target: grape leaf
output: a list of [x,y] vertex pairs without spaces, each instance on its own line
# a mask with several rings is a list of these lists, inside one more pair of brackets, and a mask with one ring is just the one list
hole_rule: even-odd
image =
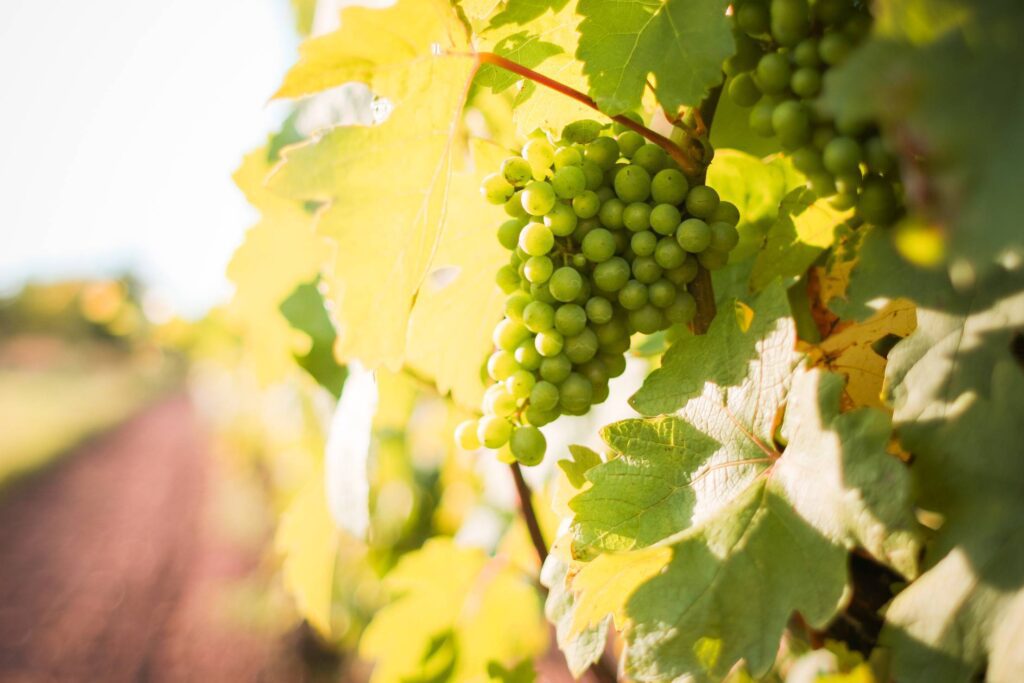
[[379,397],[378,389],[373,373],[354,360],[349,369],[350,373],[334,412],[325,449],[326,475],[326,493],[335,522],[358,539],[365,540],[370,521],[368,464],[374,420]]
[[507,255],[487,225],[498,226],[505,217],[502,209],[481,201],[479,191],[482,176],[496,168],[507,153],[496,145],[476,142],[473,146],[473,167],[454,174],[449,185],[449,207],[444,230],[432,262],[432,270],[416,299],[407,330],[407,357],[409,365],[435,380],[440,392],[451,392],[455,401],[468,410],[475,410],[482,400],[484,387],[480,379],[480,369],[493,347],[492,330],[502,317],[504,296],[494,282],[494,273],[507,262]]
[[569,588],[567,577],[570,565],[556,554],[548,554],[541,572],[541,583],[549,590],[545,605],[545,613],[550,623],[555,626],[557,646],[563,653],[570,671],[575,678],[580,678],[587,669],[603,655],[607,640],[608,618],[595,625],[574,632],[572,628],[574,616],[574,597]]
[[309,350],[304,354],[295,356],[296,363],[305,370],[337,399],[340,395],[346,376],[346,370],[334,358],[333,346],[337,335],[325,308],[323,297],[315,282],[301,284],[278,306],[281,312],[292,327],[308,335],[311,341]]
[[490,27],[495,28],[510,24],[515,24],[519,25],[536,23],[538,19],[548,11],[559,12],[565,7],[569,0],[509,0],[500,11],[490,20]]
[[776,218],[769,230],[762,250],[756,258],[751,275],[751,286],[756,292],[778,277],[787,278],[799,276],[827,249],[833,245],[838,229],[843,222],[852,215],[852,211],[839,211],[831,207],[826,200],[818,200],[814,192],[806,187],[794,190],[783,198]]
[[385,364],[394,370],[401,365],[405,351],[406,329],[413,300],[425,278],[442,229],[446,204],[447,184],[452,165],[452,141],[475,62],[471,57],[448,54],[444,49],[467,50],[463,27],[448,4],[439,0],[415,2],[405,0],[385,10],[347,9],[339,31],[310,41],[301,60],[288,74],[280,95],[295,96],[356,79],[365,83],[391,104],[391,115],[380,125],[336,127],[310,143],[285,149],[283,162],[270,180],[273,190],[293,199],[328,203],[317,215],[317,232],[330,238],[335,248],[332,267],[325,277],[339,327],[337,350],[342,359],[359,358],[372,367]]
[[669,680],[688,674],[697,680],[720,681],[739,659],[745,660],[753,676],[764,675],[771,666],[788,618],[797,610],[811,626],[822,628],[848,600],[847,550],[857,544],[909,576],[915,575],[919,539],[910,504],[909,479],[902,464],[884,451],[891,430],[886,414],[869,408],[840,414],[841,377],[818,370],[799,371],[793,377],[787,401],[785,430],[790,439],[781,456],[774,455],[761,476],[750,478],[727,504],[655,546],[623,554],[603,555],[582,567],[572,586],[586,615],[573,623],[578,628],[587,627],[600,613],[614,614],[627,642],[625,671],[637,681]]
[[599,454],[584,446],[569,445],[570,459],[562,459],[558,461],[558,465],[562,469],[570,483],[576,489],[581,489],[586,483],[586,472],[603,462]]
[[580,37],[577,55],[589,80],[591,94],[605,113],[615,115],[639,109],[649,76],[653,76],[656,99],[668,112],[675,112],[682,106],[697,106],[709,90],[723,81],[721,63],[735,52],[735,44],[725,12],[729,0],[709,0],[702,2],[682,0],[641,0],[630,2],[608,2],[604,0],[579,0],[578,11],[584,18],[579,27]]
[[[1024,145],[1024,125],[1020,115],[1024,102],[1024,43],[1002,36],[1006,26],[1020,26],[1024,19],[1024,9],[1017,3],[993,3],[960,3],[961,14],[947,13],[946,17],[963,24],[941,34],[931,31],[921,34],[918,22],[889,22],[889,33],[865,45],[826,77],[823,103],[842,119],[877,121],[903,159],[903,176],[909,207],[945,227],[952,255],[970,263],[976,271],[983,272],[996,263],[1024,259],[1024,233],[1019,228],[1019,217],[1024,210],[1024,195],[1017,190],[1016,176],[1020,150]],[[963,135],[963,121],[971,121],[971,135]],[[975,107],[976,102],[999,102],[999,106]]]
[[280,305],[298,286],[315,278],[324,259],[325,242],[313,232],[313,217],[296,201],[279,197],[266,189],[265,180],[271,169],[266,148],[260,148],[247,154],[233,178],[250,203],[261,212],[260,220],[247,232],[243,243],[235,252],[226,271],[236,290],[228,311],[243,331],[246,348],[252,353],[258,376],[264,383],[283,379],[293,367],[293,353],[295,333],[279,309]]
[[385,578],[385,587],[392,597],[392,601],[376,614],[364,633],[360,645],[360,654],[376,663],[371,679],[372,683],[389,683],[420,679],[436,650],[443,646],[449,659],[445,679],[453,681],[479,680],[487,675],[488,665],[495,661],[507,667],[542,653],[547,641],[537,594],[526,577],[513,567],[488,558],[478,549],[460,548],[451,539],[434,538],[417,551],[406,554]]

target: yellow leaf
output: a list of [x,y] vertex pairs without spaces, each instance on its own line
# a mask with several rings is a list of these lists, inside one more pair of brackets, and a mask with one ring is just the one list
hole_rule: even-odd
[[295,367],[293,356],[295,333],[279,310],[280,303],[291,294],[296,287],[315,278],[327,253],[327,244],[314,233],[312,216],[296,201],[283,198],[269,192],[264,183],[270,169],[266,148],[260,148],[247,155],[233,177],[251,204],[261,211],[261,220],[247,232],[243,243],[236,251],[227,269],[229,279],[236,285],[236,292],[228,310],[230,317],[241,327],[246,347],[253,355],[258,376],[263,383],[279,380]]
[[500,208],[481,201],[478,189],[483,176],[499,166],[507,152],[492,144],[479,143],[474,146],[474,168],[454,175],[449,187],[449,208],[444,231],[432,264],[433,269],[419,293],[409,322],[407,345],[408,361],[413,368],[435,379],[438,389],[443,393],[451,391],[455,401],[468,410],[476,410],[484,394],[479,370],[492,348],[492,330],[502,317],[504,296],[494,281],[494,273],[507,262],[507,255],[495,237],[496,226],[506,218]]
[[[382,365],[396,371],[402,364],[406,349],[406,328],[416,294],[423,283],[442,232],[455,135],[475,61],[472,57],[448,55],[446,49],[465,47],[449,4],[438,0],[404,0],[388,10],[349,9],[344,13],[341,30],[316,41],[337,42],[332,58],[337,61],[332,82],[359,77],[390,102],[393,111],[381,125],[337,127],[315,141],[285,150],[283,163],[270,180],[272,189],[294,199],[327,202],[317,217],[317,232],[331,239],[337,251],[325,279],[339,329],[336,351],[342,360],[358,358],[373,369]],[[301,62],[289,76],[287,92],[310,91],[330,84],[314,78],[321,64],[312,62],[307,49],[306,66]],[[402,61],[388,57],[397,44],[403,45]],[[315,54],[324,54],[327,48],[319,47]]]
[[863,322],[847,325],[812,349],[811,357],[814,364],[846,376],[847,382],[844,391],[842,409],[847,410],[864,406],[883,408],[882,391],[886,363],[886,359],[874,351],[873,344],[890,335],[902,338],[908,336],[916,327],[916,308],[910,300],[898,299],[888,303],[885,307]]
[[619,631],[625,627],[627,618],[625,612],[627,602],[637,588],[659,573],[668,564],[672,557],[671,547],[652,546],[638,551],[616,554],[605,554],[582,566],[574,576],[570,568],[571,591],[577,596],[575,613],[571,632],[576,635],[588,628],[598,625],[607,615],[611,614]]
[[322,470],[318,468],[282,515],[275,539],[275,548],[284,557],[282,572],[285,589],[291,595],[304,618],[323,635],[329,635],[333,580],[338,544],[338,535],[327,506]]
[[458,547],[451,539],[434,538],[417,551],[406,555],[385,579],[385,586],[393,597],[392,602],[378,612],[365,631],[360,644],[360,655],[376,661],[371,683],[388,683],[418,679],[427,666],[431,650],[443,639],[453,651],[454,667],[445,680],[456,681],[481,680],[486,678],[487,663],[494,661],[508,665],[539,655],[547,645],[546,630],[543,625],[538,595],[527,578],[511,566],[490,560],[480,549]]

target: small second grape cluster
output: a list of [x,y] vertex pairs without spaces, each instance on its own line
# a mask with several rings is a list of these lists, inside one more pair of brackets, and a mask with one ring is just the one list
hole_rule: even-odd
[[693,185],[662,147],[647,142],[639,133],[626,129],[616,136],[598,121],[584,120],[567,125],[556,144],[544,137],[531,138],[517,155],[504,160],[500,172],[485,177],[481,190],[489,202],[503,205],[510,218],[499,226],[496,239],[512,254],[497,274],[497,283],[507,295],[504,318],[493,331],[495,350],[486,363],[487,374],[495,383],[486,390],[481,419],[464,421],[456,429],[456,442],[465,449],[508,447],[521,464],[534,465],[542,461],[547,441],[538,428],[563,415],[582,415],[609,396],[609,379],[623,374],[633,333],[651,334],[692,321],[698,305],[688,289],[701,267],[712,271],[725,265],[738,240],[739,210],[705,185]]

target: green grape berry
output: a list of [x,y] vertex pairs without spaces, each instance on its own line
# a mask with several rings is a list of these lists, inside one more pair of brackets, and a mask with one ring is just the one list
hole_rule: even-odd
[[597,194],[591,190],[586,190],[572,198],[572,206],[573,210],[578,217],[584,219],[596,216],[601,206],[601,201]]
[[535,383],[529,395],[530,405],[546,411],[553,409],[558,405],[559,397],[558,387],[554,384],[545,380],[542,380]]
[[728,201],[720,201],[718,206],[708,220],[714,222],[725,222],[735,227],[739,224],[741,216],[736,205]]
[[542,301],[533,301],[524,308],[523,315],[523,325],[529,332],[538,333],[552,329],[554,325],[554,310],[551,305]]
[[787,58],[782,54],[775,52],[770,52],[762,56],[758,63],[754,73],[755,82],[760,91],[766,94],[771,95],[782,93],[788,87],[791,76],[791,69]]
[[739,234],[736,228],[728,223],[722,222],[714,222],[710,224],[710,242],[709,246],[711,249],[723,252],[728,252],[735,248],[739,241]]
[[656,206],[651,210],[650,221],[652,230],[660,235],[666,236],[674,234],[680,223],[681,219],[681,214],[678,208],[672,204],[663,203]]
[[658,244],[658,237],[652,232],[648,230],[636,233],[632,237],[630,243],[630,247],[636,256],[649,256],[653,255]]
[[587,314],[583,307],[574,303],[570,303],[561,305],[555,312],[554,321],[554,328],[566,337],[571,337],[580,334],[586,328],[587,322]]
[[578,150],[573,147],[560,147],[555,150],[554,157],[554,167],[557,173],[557,171],[569,166],[582,167],[583,159],[582,155]]
[[731,79],[728,88],[729,97],[738,105],[742,107],[750,107],[757,103],[762,97],[762,93],[755,80],[751,74],[746,72],[738,74]]
[[526,370],[518,370],[510,375],[505,381],[505,388],[509,395],[518,400],[525,399],[530,395],[532,389],[536,382],[533,373]]
[[651,176],[643,167],[631,164],[623,167],[615,176],[614,187],[617,195],[623,202],[627,203],[644,201],[650,196],[651,188]]
[[481,192],[489,203],[496,204],[504,204],[515,191],[512,185],[499,173],[493,173],[488,175],[483,179],[481,187]]
[[546,449],[546,441],[544,436],[536,426],[529,425],[518,427],[512,432],[509,443],[512,454],[523,466],[534,466],[540,464],[543,460]]
[[512,426],[510,422],[503,417],[491,416],[485,416],[479,420],[477,430],[477,435],[480,442],[486,447],[492,449],[496,449],[501,447],[508,443],[512,433]]
[[525,144],[522,150],[522,155],[530,165],[533,171],[534,177],[543,177],[543,171],[547,169],[553,164],[554,158],[554,150],[552,146],[546,139],[538,137],[530,140]]
[[550,211],[554,206],[556,202],[556,198],[555,191],[549,183],[542,181],[532,181],[522,190],[521,197],[522,207],[529,215],[536,216],[542,216]]
[[609,170],[614,166],[619,156],[620,151],[617,143],[615,139],[608,137],[598,137],[586,145],[584,156],[586,160],[591,162],[603,170]]
[[678,243],[685,251],[692,253],[699,253],[707,249],[710,244],[711,236],[710,226],[704,221],[698,218],[691,218],[684,221],[679,225],[675,236]]
[[533,222],[528,224],[520,233],[518,246],[527,254],[534,256],[540,256],[545,255],[550,251],[554,244],[554,236],[551,230],[547,226],[542,223]]
[[521,157],[510,157],[503,162],[501,168],[501,172],[506,181],[513,186],[521,187],[533,179],[533,171],[529,162],[525,159]]
[[764,3],[753,0],[741,4],[736,12],[736,22],[740,29],[751,35],[759,35],[767,33],[770,27],[770,17],[768,9]]
[[531,256],[523,265],[524,276],[528,282],[535,284],[545,283],[550,277],[554,269],[551,259],[547,256]]
[[850,137],[841,136],[831,139],[823,150],[823,164],[826,170],[833,174],[838,175],[856,171],[861,161],[861,152],[859,144]]
[[557,203],[544,217],[543,221],[545,226],[547,226],[554,236],[560,236],[562,237],[570,235],[575,231],[578,221],[578,217],[569,204]]
[[568,266],[564,266],[557,269],[552,275],[549,282],[549,286],[552,296],[557,300],[561,302],[571,302],[579,296],[583,289],[583,279],[579,272],[573,268]]
[[583,170],[580,166],[565,166],[555,172],[551,179],[550,183],[558,197],[564,199],[572,199],[586,190],[586,176]]
[[653,201],[660,204],[677,205],[682,203],[686,196],[689,189],[689,184],[686,178],[678,169],[663,169],[656,174],[651,182],[650,190]]
[[616,248],[615,240],[611,232],[602,228],[598,228],[588,233],[584,238],[581,245],[581,250],[584,256],[590,261],[596,263],[600,263],[606,261],[614,256]]
[[646,143],[646,140],[638,133],[632,130],[626,130],[618,135],[617,140],[621,155],[626,158],[632,158],[636,151]]
[[455,437],[456,443],[460,449],[467,451],[473,451],[478,450],[482,445],[477,433],[478,427],[478,421],[470,419],[462,422],[455,428]]
[[588,299],[585,306],[585,312],[588,319],[596,324],[603,324],[608,322],[612,319],[614,311],[610,302],[603,297],[596,296]]
[[635,202],[626,206],[623,212],[622,219],[625,228],[633,232],[637,232],[645,230],[650,226],[650,218],[652,211],[651,205],[646,202]]
[[667,160],[667,154],[663,148],[653,143],[646,143],[633,154],[632,163],[645,169],[651,176],[655,175],[666,166]]
[[542,361],[539,369],[539,373],[542,379],[552,384],[559,385],[568,377],[572,369],[571,361],[563,354],[559,354],[552,357],[545,357]]

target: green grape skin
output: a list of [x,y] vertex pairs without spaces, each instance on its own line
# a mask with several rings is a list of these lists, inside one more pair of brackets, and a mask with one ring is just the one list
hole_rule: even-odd
[[699,266],[697,259],[692,256],[688,256],[686,260],[679,267],[668,270],[664,273],[665,278],[678,287],[683,286],[693,281],[696,277]]
[[626,130],[618,135],[617,140],[621,155],[626,158],[632,158],[636,151],[646,143],[645,139],[638,133],[632,130]]
[[606,354],[602,353],[599,357],[602,361],[610,378],[620,377],[626,369],[626,358],[620,354],[616,355],[612,354]]
[[504,380],[520,369],[519,365],[515,359],[513,353],[503,350],[498,350],[490,355],[487,362],[487,373],[490,378],[499,382]]
[[652,209],[650,218],[651,228],[660,235],[665,236],[674,234],[682,220],[680,210],[671,204],[662,203],[657,205]]
[[794,151],[790,156],[792,162],[795,168],[806,175],[810,176],[815,173],[821,173],[824,169],[821,153],[812,146],[804,146]]
[[622,321],[619,317],[615,317],[607,323],[593,326],[598,339],[600,349],[607,353],[611,353],[610,349],[614,347],[624,340],[628,343],[629,333]]
[[761,57],[754,72],[755,82],[761,92],[770,95],[782,93],[788,87],[791,76],[791,70],[788,60],[784,55],[774,52],[770,52]]
[[536,381],[534,374],[526,370],[518,370],[510,375],[505,381],[505,387],[507,392],[515,399],[519,400],[528,398]]
[[739,224],[741,216],[738,208],[731,202],[722,200],[710,217],[709,220],[713,222],[725,222],[735,227]]
[[523,413],[523,417],[528,425],[538,427],[542,427],[554,421],[559,417],[559,413],[553,410],[549,411],[540,410],[530,404]]
[[631,160],[633,164],[637,165],[645,169],[651,176],[655,175],[666,166],[667,160],[667,154],[663,148],[653,143],[646,143],[635,152]]
[[793,74],[791,78],[790,86],[795,94],[805,99],[813,98],[820,92],[822,80],[819,71],[813,67],[799,67]]
[[697,308],[696,302],[694,298],[689,292],[683,291],[679,291],[675,299],[669,306],[664,309],[664,315],[669,322],[675,324],[686,324],[692,321],[696,314]]
[[554,310],[551,305],[542,301],[533,301],[524,308],[523,315],[523,324],[529,332],[538,333],[550,330],[554,327]]
[[543,461],[546,449],[546,441],[542,432],[535,426],[519,426],[512,432],[509,443],[511,452],[518,462],[525,466],[534,466],[539,464]]
[[546,282],[550,277],[554,268],[552,261],[548,256],[532,256],[523,265],[524,275],[527,281],[533,284],[540,284]]
[[682,203],[689,189],[689,185],[687,179],[679,170],[668,168],[658,172],[651,181],[650,190],[653,201],[658,204],[676,205]]
[[594,217],[590,219],[582,219],[578,221],[576,230],[572,233],[572,239],[578,243],[582,243],[582,241],[590,231],[602,227],[600,221]]
[[505,180],[513,186],[520,187],[532,180],[533,176],[533,171],[531,165],[526,159],[517,156],[506,159],[501,166],[501,173]]
[[760,35],[768,32],[770,25],[770,19],[768,8],[762,2],[752,1],[748,1],[741,5],[736,11],[736,22],[740,29],[750,35]]
[[575,336],[565,338],[564,347],[565,354],[571,362],[577,365],[588,361],[594,357],[598,351],[599,345],[596,335],[591,329],[586,328],[579,334]]
[[586,190],[572,198],[572,207],[575,214],[582,219],[591,218],[597,215],[601,205],[601,202],[597,194],[591,190]]
[[696,255],[701,266],[710,271],[716,270],[720,269],[726,265],[728,261],[728,253],[715,250],[708,248]]
[[559,385],[568,377],[572,369],[572,365],[568,358],[562,353],[552,357],[545,357],[542,361],[539,369],[539,373],[542,379],[552,384]]
[[525,218],[529,215],[522,206],[522,191],[516,191],[504,204],[504,210],[506,214],[512,218]]
[[652,256],[646,257],[636,257],[633,261],[631,269],[633,275],[635,279],[644,284],[650,284],[663,276],[663,269]]
[[584,376],[573,371],[561,385],[559,390],[560,398],[560,407],[569,414],[582,414],[590,407],[593,396],[593,386]]
[[717,208],[720,201],[718,194],[714,189],[704,185],[700,185],[691,189],[686,198],[686,211],[693,216],[699,218],[707,218],[711,216]]
[[515,218],[504,221],[499,227],[497,233],[497,238],[500,244],[507,250],[514,251],[518,243],[519,233],[526,224],[525,220]]
[[554,206],[556,202],[556,196],[553,188],[549,183],[542,181],[532,181],[522,190],[521,199],[523,208],[529,215],[536,216],[542,216],[550,211]]
[[647,286],[638,280],[629,280],[618,293],[618,300],[620,305],[625,309],[630,311],[638,309],[647,303],[648,299],[648,295]]
[[775,103],[768,99],[763,99],[755,105],[750,111],[748,122],[749,126],[754,132],[763,137],[769,137],[773,136],[775,132],[772,126],[772,117],[775,107]]
[[861,152],[859,144],[850,137],[840,136],[830,140],[823,151],[823,164],[826,170],[833,174],[838,175],[851,172],[857,169],[861,160]]
[[615,292],[622,288],[630,278],[630,265],[620,257],[613,257],[613,258],[596,266],[592,275],[593,280],[598,289],[607,292]]
[[644,201],[650,196],[652,179],[650,175],[643,167],[633,164],[622,167],[616,174],[614,180],[614,186],[617,196],[625,203],[639,202]]
[[616,247],[615,240],[611,232],[602,228],[598,228],[588,233],[583,240],[581,246],[581,250],[584,256],[590,261],[596,263],[604,262],[613,257],[615,253]]
[[858,43],[866,38],[870,32],[873,23],[870,15],[864,12],[856,12],[848,19],[843,27],[843,32],[853,43]]
[[568,266],[564,266],[557,269],[552,275],[549,282],[549,288],[553,297],[560,302],[571,302],[579,295],[583,288],[583,279],[579,272],[573,268]]
[[819,197],[827,197],[836,194],[835,177],[826,171],[822,171],[808,176],[808,183],[812,191]]
[[510,422],[503,417],[491,416],[485,416],[478,421],[477,435],[480,442],[486,447],[490,449],[495,449],[500,448],[508,442],[511,436],[512,430],[512,426]]
[[592,119],[582,119],[570,123],[563,127],[561,135],[563,139],[576,144],[586,144],[591,142],[598,137],[605,126],[599,122]]
[[496,274],[495,280],[500,289],[506,294],[510,294],[520,288],[520,278],[515,267],[507,265],[500,267]]
[[632,326],[641,334],[652,334],[661,330],[666,326],[666,320],[661,310],[650,303],[647,303],[639,308],[630,312],[629,316],[629,320]]
[[637,232],[645,230],[650,226],[650,218],[652,210],[651,206],[645,202],[635,202],[626,206],[623,212],[622,220],[625,228],[632,232]]
[[793,61],[799,67],[817,67],[820,63],[817,39],[810,37],[804,39],[794,47],[792,54]]
[[613,309],[611,303],[603,297],[597,296],[588,299],[585,306],[585,312],[588,320],[597,324],[601,324],[609,322],[612,318],[613,314]]
[[841,211],[845,211],[854,208],[858,202],[858,197],[856,191],[850,192],[844,191],[838,193],[829,199],[829,204],[834,208]]
[[556,330],[566,337],[571,337],[579,334],[586,328],[587,320],[586,312],[582,306],[574,303],[564,304],[555,311],[554,322],[554,326]]
[[829,26],[833,26],[845,21],[852,9],[852,5],[850,0],[819,0],[815,5],[815,14],[822,23]]
[[626,254],[625,253],[629,247],[630,233],[624,230],[611,231],[616,247],[616,253]]
[[610,380],[607,368],[603,360],[599,357],[595,357],[582,364],[577,368],[577,372],[582,375],[595,387],[605,384]]
[[609,398],[610,390],[608,384],[602,384],[593,387],[592,397],[591,401],[592,405],[600,404]]
[[550,293],[548,282],[539,283],[531,284],[529,291],[531,297],[536,300],[550,305],[556,303],[556,301]]
[[631,344],[630,331],[624,327],[625,332],[622,336],[606,344],[601,344],[600,351],[607,354],[625,354],[629,349]]
[[586,179],[586,190],[596,191],[601,188],[604,182],[604,172],[602,168],[593,162],[585,159],[581,167],[583,169]]
[[676,288],[668,279],[661,279],[648,286],[648,299],[651,304],[658,308],[663,309],[672,304],[676,298],[677,292]]
[[834,126],[830,124],[824,124],[815,127],[812,133],[812,146],[820,152],[824,150],[828,143],[836,136],[836,132]]
[[770,24],[772,37],[781,45],[790,47],[799,43],[808,34],[810,27],[810,12],[808,0],[772,0],[770,8],[771,19]]
[[709,248],[723,252],[728,252],[735,248],[739,241],[739,233],[735,227],[725,222],[714,222],[709,225],[710,231],[710,239]]
[[596,190],[596,194],[597,194],[602,205],[606,202],[614,198],[616,198],[613,189],[602,182],[602,185]]
[[492,204],[504,204],[513,193],[514,189],[510,183],[501,175],[497,173],[493,173],[488,175],[483,179],[481,187],[481,192],[488,202]]
[[520,290],[511,293],[506,299],[505,304],[505,316],[516,321],[521,322],[523,313],[525,308],[532,300],[528,293]]
[[811,128],[810,117],[806,109],[800,102],[793,100],[788,100],[775,107],[772,114],[772,126],[778,136],[783,149],[794,150],[809,142],[811,137]]
[[566,146],[567,147],[560,147],[555,150],[553,161],[556,172],[567,167],[582,167],[583,158],[580,152],[574,148]]
[[881,137],[876,135],[868,139],[863,145],[864,149],[865,162],[869,170],[878,174],[886,174],[894,172],[896,169],[897,163],[887,144]]
[[862,177],[858,167],[857,170],[837,175],[835,180],[837,191],[842,194],[847,194],[856,195],[862,181]]
[[619,199],[614,197],[603,202],[598,214],[599,221],[607,228],[614,229],[619,229],[624,227],[623,216],[625,208],[625,204]]
[[825,34],[819,42],[818,48],[819,56],[824,63],[830,66],[835,66],[844,61],[851,49],[849,39],[841,33],[834,33],[830,32]]
[[554,329],[548,329],[537,334],[534,341],[536,349],[541,356],[547,358],[559,355],[564,347],[564,337]]
[[578,269],[582,269],[585,268],[588,262],[586,258],[583,254],[578,253],[572,255],[571,260],[572,266]]
[[614,166],[619,157],[619,149],[617,141],[610,137],[598,137],[586,145],[584,156],[586,160],[590,161],[603,170],[609,170]]
[[478,424],[477,420],[470,419],[462,422],[455,428],[455,440],[458,447],[465,451],[473,451],[477,450],[481,447],[481,443],[477,434]]
[[682,248],[673,237],[663,237],[656,246],[654,254],[654,259],[658,266],[665,270],[669,270],[681,266],[687,257],[687,253]]
[[870,176],[865,179],[857,206],[857,214],[867,223],[883,226],[891,224],[895,219],[899,211],[899,201],[892,183],[885,179],[877,176]]
[[752,75],[746,72],[740,73],[733,77],[729,83],[728,90],[728,94],[734,103],[741,107],[750,107],[757,103],[762,97],[762,93]]
[[529,398],[530,405],[544,411],[548,411],[553,409],[558,405],[559,399],[559,394],[558,387],[554,384],[545,380],[541,380],[536,382],[531,390]]
[[492,337],[495,346],[499,349],[507,351],[514,351],[516,347],[521,342],[529,336],[530,332],[523,323],[505,318],[495,328]]
[[707,249],[710,244],[711,236],[710,226],[704,221],[699,218],[689,218],[679,225],[675,236],[678,244],[686,251],[692,253],[699,253]]
[[514,355],[516,361],[520,367],[526,370],[533,371],[537,370],[540,366],[543,357],[537,351],[532,339],[528,339],[520,343],[515,350]]
[[531,256],[542,256],[547,254],[552,248],[554,244],[554,236],[549,228],[542,223],[533,222],[527,225],[521,232],[519,238],[519,247],[527,254]]
[[756,65],[763,51],[759,42],[742,31],[731,31],[736,47],[736,53],[725,62],[724,69],[727,74],[731,76],[741,72],[752,70]]
[[638,232],[634,234],[631,239],[630,246],[633,252],[637,256],[649,256],[653,255],[658,244],[658,238],[653,232],[649,231]]
[[552,146],[546,139],[540,138],[533,138],[524,145],[522,152],[522,156],[527,160],[531,167],[535,177],[542,176],[537,172],[548,168],[553,164],[554,158],[554,150]]
[[572,234],[576,228],[579,219],[569,204],[557,203],[544,217],[543,222],[555,236],[567,236]]
[[556,171],[552,177],[550,183],[558,197],[562,199],[572,199],[586,190],[586,177],[582,169],[578,166],[566,166],[561,169]]

